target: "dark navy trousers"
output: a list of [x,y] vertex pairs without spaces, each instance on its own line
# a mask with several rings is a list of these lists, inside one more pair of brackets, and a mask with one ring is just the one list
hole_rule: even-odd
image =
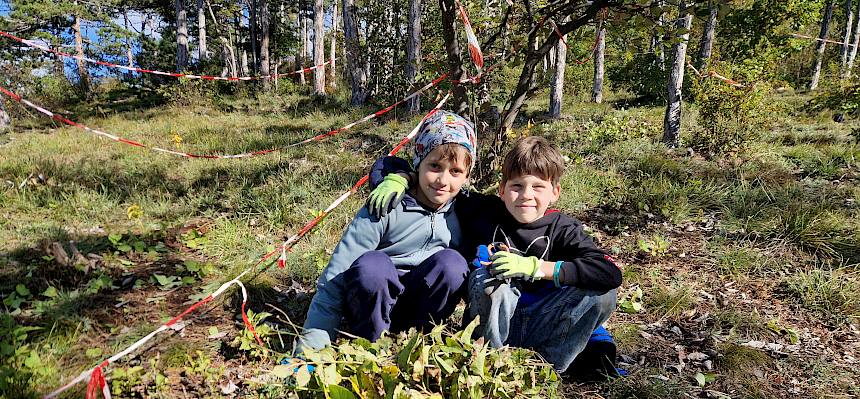
[[414,327],[421,329],[442,321],[451,315],[466,291],[466,278],[469,271],[466,260],[456,251],[449,249],[443,249],[429,257],[412,269],[407,271],[398,270],[388,256],[380,251],[370,251],[361,256],[344,272],[345,296],[345,315],[350,333],[375,341],[386,330],[396,333]]

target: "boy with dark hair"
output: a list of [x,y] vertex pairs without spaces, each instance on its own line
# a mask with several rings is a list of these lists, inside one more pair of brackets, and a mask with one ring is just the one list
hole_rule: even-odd
[[[465,247],[473,251],[481,244],[490,244],[495,251],[488,262],[470,273],[467,318],[480,317],[480,326],[476,331],[495,347],[506,345],[532,348],[538,352],[560,372],[565,372],[587,345],[593,333],[604,331],[601,326],[615,309],[615,289],[621,285],[621,272],[610,257],[595,245],[579,221],[549,208],[560,197],[560,179],[564,169],[563,157],[557,148],[541,137],[530,137],[518,140],[505,159],[497,197],[472,193],[458,197],[455,208],[463,233]],[[588,371],[603,367],[602,373],[614,373],[614,343],[593,359],[609,358],[606,363],[581,365]],[[370,199],[394,197],[389,190],[376,189]],[[389,159],[387,168],[396,163]],[[383,206],[375,210],[384,214]]]
[[[413,144],[413,166],[418,172],[411,190],[401,190],[397,205],[384,215],[371,215],[366,206],[361,209],[347,228],[319,280],[295,352],[300,353],[306,348],[321,349],[335,339],[342,318],[346,320],[346,331],[374,342],[385,330],[400,331],[413,327],[424,327],[435,321],[440,322],[451,314],[463,295],[469,270],[465,258],[453,249],[461,244],[461,229],[452,206],[475,161],[476,143],[473,126],[462,118],[449,112],[439,111],[424,122]],[[408,181],[395,175],[379,186],[393,185],[406,188]]]

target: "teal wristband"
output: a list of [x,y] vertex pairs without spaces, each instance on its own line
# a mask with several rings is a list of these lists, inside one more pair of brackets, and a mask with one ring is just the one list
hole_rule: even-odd
[[563,261],[558,261],[555,263],[553,275],[553,280],[555,287],[560,288],[561,288],[561,285],[559,279],[559,273],[561,266],[563,263]]

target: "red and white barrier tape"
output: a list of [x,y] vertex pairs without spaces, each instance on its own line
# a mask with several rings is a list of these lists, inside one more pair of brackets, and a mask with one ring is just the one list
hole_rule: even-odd
[[[169,329],[180,330],[184,328],[184,324],[179,324],[185,316],[201,306],[219,296],[234,284],[239,286],[243,296],[241,311],[244,324],[253,334],[259,345],[264,345],[254,329],[247,316],[245,308],[247,301],[247,291],[240,279],[253,270],[277,252],[281,252],[281,257],[278,261],[279,267],[283,267],[287,251],[300,239],[331,212],[369,180],[369,175],[365,175],[346,192],[329,205],[324,211],[287,240],[278,248],[266,254],[252,266],[221,286],[214,292],[203,299],[191,305],[180,314],[120,352],[103,361],[98,365],[79,374],[76,378],[45,396],[45,399],[53,398],[86,379],[90,379],[88,384],[86,398],[95,399],[100,390],[106,399],[110,399],[110,391],[104,376],[104,368],[133,352],[160,333]],[[427,114],[421,120],[412,131],[397,144],[387,155],[391,156],[397,154],[418,132],[423,122],[441,108],[450,96],[449,93]]]
[[118,142],[155,151],[188,158],[219,159],[228,159],[243,158],[262,155],[321,140],[350,129],[359,124],[367,122],[392,110],[397,106],[413,98],[423,92],[441,83],[449,75],[446,73],[400,100],[378,111],[367,115],[361,119],[334,130],[305,139],[282,147],[237,154],[197,154],[177,151],[145,144],[102,131],[73,121],[60,114],[55,113],[35,104],[0,86],[0,93],[4,94],[16,101],[26,105],[55,120],[112,140]]
[[687,63],[688,68],[690,68],[699,78],[711,77],[715,78],[727,84],[736,88],[744,88],[747,86],[722,75],[712,70],[705,74],[702,73],[691,64]]
[[86,399],[95,399],[100,390],[106,398],[110,399],[110,393],[104,377],[104,368],[133,352],[160,333],[170,329],[178,331],[184,328],[184,323],[180,323],[185,316],[199,307],[219,296],[234,284],[240,287],[243,298],[241,308],[242,318],[245,325],[253,334],[259,344],[262,346],[262,342],[248,318],[245,309],[247,301],[247,291],[239,279],[252,269],[248,269],[235,278],[225,283],[214,292],[205,298],[192,305],[180,314],[120,352],[115,354],[98,365],[83,372],[70,382],[45,396],[45,398],[53,398],[85,379],[90,378],[87,390]]
[[464,7],[459,0],[455,0],[458,11],[462,19],[467,40],[467,44],[471,60],[477,69],[477,73],[475,76],[466,78],[455,83],[477,83],[480,79],[483,73],[484,61],[484,57],[480,45],[474,32],[470,21]]
[[330,63],[330,60],[321,64],[295,71],[279,74],[274,74],[263,76],[229,77],[189,74],[150,70],[111,63],[64,52],[46,47],[29,40],[18,37],[6,32],[0,31],[0,35],[19,42],[42,51],[69,58],[76,59],[108,67],[123,69],[128,71],[180,78],[212,80],[229,81],[248,81],[259,80],[269,78],[273,79],[311,71]]
[[[845,45],[845,43],[843,42],[836,41],[827,39],[823,39],[795,33],[791,33],[790,36],[817,41],[828,43],[830,43],[840,45]],[[846,46],[852,47],[855,45],[850,43]]]

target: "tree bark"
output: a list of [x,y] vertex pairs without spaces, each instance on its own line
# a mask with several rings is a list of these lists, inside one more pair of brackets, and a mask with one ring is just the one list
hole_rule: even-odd
[[223,61],[225,65],[223,73],[222,71],[222,76],[228,75],[232,77],[238,77],[237,64],[236,57],[234,49],[230,44],[230,40],[226,37],[222,37],[222,55]]
[[680,41],[674,45],[672,67],[667,81],[668,101],[664,119],[664,128],[663,141],[666,146],[670,148],[676,148],[680,143],[682,94],[681,90],[684,76],[687,49],[689,38],[689,31],[692,21],[692,14],[688,13],[686,2],[682,0],[679,5],[679,17],[676,23],[676,29],[686,31],[680,37]]
[[300,7],[297,21],[299,26],[300,34],[301,49],[296,59],[297,67],[296,69],[299,70],[299,84],[303,87],[306,83],[306,77],[303,70],[305,67],[305,60],[307,53],[307,27],[306,20]]
[[351,97],[350,104],[354,106],[364,105],[369,95],[368,88],[368,72],[363,61],[364,58],[360,51],[358,25],[356,19],[356,8],[354,0],[342,0],[343,16],[343,22],[347,67],[350,73],[351,87],[352,92]]
[[314,66],[317,66],[314,70],[314,93],[318,95],[325,95],[325,66],[321,65],[325,62],[324,29],[324,0],[315,0],[314,7]]
[[853,64],[858,52],[858,47],[860,47],[860,0],[857,3],[857,13],[855,16],[855,26],[853,30],[853,37],[851,42],[852,44],[850,52],[848,59],[848,63],[846,69],[846,78],[850,78],[852,73]]
[[[130,38],[131,29],[129,28],[128,15],[128,10],[123,10],[123,15],[125,34],[125,40],[127,61],[127,65],[130,69],[134,66],[133,55],[133,51],[131,43]],[[128,71],[128,76],[132,75],[132,71]]]
[[850,53],[853,24],[853,9],[851,0],[845,0],[844,7],[846,18],[846,26],[840,51],[840,78],[844,79],[847,75],[847,66]]
[[0,97],[0,133],[2,133],[9,129],[11,124],[11,119],[8,113],[5,109],[4,101]]
[[697,66],[700,70],[704,70],[711,58],[715,35],[715,30],[717,22],[718,6],[711,3],[709,17],[706,22],[700,43]]
[[[407,45],[406,49],[407,59],[407,63],[405,67],[405,76],[410,87],[414,88],[417,76],[420,71],[421,63],[421,0],[409,0],[407,22]],[[410,113],[414,114],[419,111],[421,102],[420,94],[409,101],[407,108]]]
[[204,62],[208,59],[207,49],[206,19],[204,5],[204,0],[197,0],[197,16],[198,38],[198,58],[199,62]]
[[250,39],[251,54],[250,67],[254,74],[257,74],[259,65],[258,48],[258,37],[257,26],[258,18],[257,11],[258,5],[256,0],[247,0],[246,4],[247,4],[249,12],[249,16],[248,20]]
[[[462,58],[456,34],[456,8],[454,0],[439,0],[439,4],[441,12],[441,16],[443,39],[447,56],[449,68],[449,78],[459,82],[467,77],[462,65]],[[453,101],[451,105],[455,113],[461,114],[466,111],[468,106],[465,87],[461,84],[457,84],[453,86]]]
[[264,76],[263,83],[264,90],[268,91],[270,88],[271,79],[270,66],[271,63],[269,45],[270,39],[270,17],[268,7],[267,0],[259,0],[260,36],[260,74]]
[[338,0],[333,0],[332,5],[333,9],[332,14],[332,19],[330,44],[329,75],[329,84],[331,88],[337,88],[336,65],[336,40],[338,29],[337,27],[338,23]]
[[829,31],[830,22],[832,18],[832,13],[834,6],[834,1],[831,0],[826,3],[820,30],[819,39],[816,44],[816,58],[812,68],[812,78],[809,86],[809,90],[815,90],[818,88],[825,49],[826,41]]
[[186,68],[188,61],[188,33],[186,9],[185,4],[185,0],[175,0],[176,22],[176,35],[177,45],[176,64],[177,72],[181,72]]
[[[663,37],[660,36],[656,30],[652,34],[651,49],[655,56],[656,61],[660,70],[665,70],[665,46],[663,43]],[[665,22],[663,13],[661,12],[656,19],[657,26],[662,27]],[[665,4],[664,0],[658,0],[657,5],[662,8]]]
[[[560,41],[555,46],[555,54],[554,74],[551,85],[549,111],[549,117],[554,118],[559,118],[561,114],[563,99],[564,82],[566,66],[566,62],[567,46]],[[567,40],[566,35],[564,40]]]
[[604,21],[600,21],[598,28],[597,41],[594,57],[594,74],[592,96],[592,101],[595,103],[602,103],[603,97],[603,89],[605,66],[604,60],[605,54],[605,41],[606,29]]
[[73,15],[74,23],[73,28],[75,36],[75,43],[76,53],[78,57],[76,61],[78,69],[79,83],[80,88],[86,97],[89,93],[89,88],[90,84],[89,80],[89,76],[85,61],[81,58],[85,57],[83,49],[83,40],[81,30],[80,18],[76,15]]

